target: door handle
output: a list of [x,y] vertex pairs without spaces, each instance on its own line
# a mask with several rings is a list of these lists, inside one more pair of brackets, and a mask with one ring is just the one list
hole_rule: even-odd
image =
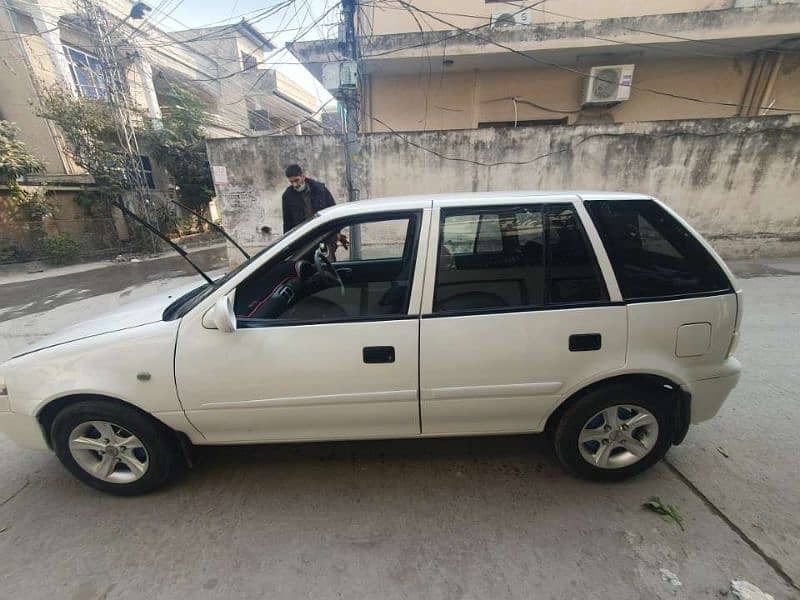
[[395,348],[392,346],[372,346],[372,347],[363,347],[363,361],[368,364],[383,363],[391,363],[395,362]]
[[591,333],[587,334],[573,334],[569,336],[569,350],[572,352],[593,351],[601,349],[602,341],[601,334],[597,333]]

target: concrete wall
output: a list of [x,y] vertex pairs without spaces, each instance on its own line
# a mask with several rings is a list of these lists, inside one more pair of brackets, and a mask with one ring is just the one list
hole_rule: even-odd
[[[586,189],[639,191],[655,195],[683,214],[727,257],[796,255],[800,250],[800,116],[787,116],[752,119],[724,119],[511,129],[503,128],[403,134],[405,139],[388,132],[362,135],[362,198],[445,192],[533,189]],[[273,237],[260,231],[265,224],[278,234],[281,230],[281,195],[286,185],[283,166],[294,161],[304,165],[309,175],[326,182],[339,202],[346,199],[341,141],[337,136],[285,136],[244,139],[208,140],[210,163],[225,167],[229,184],[217,188],[223,223],[236,239],[253,249],[267,244]],[[442,159],[433,153],[463,160]]]
[[[749,56],[738,58],[686,58],[637,61],[630,99],[601,113],[586,109],[580,111],[584,79],[580,74],[554,69],[535,68],[508,70],[459,72],[446,70],[430,76],[424,67],[415,75],[393,76],[374,74],[370,76],[367,91],[370,114],[398,131],[474,128],[481,122],[513,122],[516,117],[512,97],[523,99],[516,105],[516,116],[519,121],[566,118],[570,125],[586,117],[619,122],[728,117],[738,115],[738,108],[713,103],[741,104],[743,100],[755,58]],[[763,102],[764,106],[800,109],[800,55],[784,55],[774,85]],[[388,131],[384,125],[365,115],[363,127],[367,131]],[[704,103],[647,92],[645,88],[706,100]],[[588,67],[577,65],[575,70],[588,71]],[[543,108],[524,103],[526,99]]]
[[[524,2],[514,4],[500,1],[492,2],[485,0],[461,0],[457,3],[450,0],[418,0],[413,3],[418,10],[413,14],[400,5],[389,3],[372,3],[362,11],[361,28],[363,32],[378,35],[419,31],[420,24],[425,31],[451,29],[436,18],[458,27],[466,28],[479,26],[487,22],[492,14],[519,11],[523,5],[533,5],[533,23],[549,23],[570,20],[585,20],[721,10],[732,8],[758,8],[766,5],[795,4],[797,0],[594,0],[549,0],[540,3]],[[433,16],[428,16],[419,11],[428,11]]]

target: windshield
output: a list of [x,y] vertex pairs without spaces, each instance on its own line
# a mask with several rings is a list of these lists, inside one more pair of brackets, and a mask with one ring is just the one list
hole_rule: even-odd
[[213,284],[205,283],[192,290],[178,298],[165,309],[162,318],[167,321],[180,318],[210,295],[213,291],[217,289],[235,276],[284,238],[285,234],[274,239],[270,243],[248,259],[218,278],[214,280]]

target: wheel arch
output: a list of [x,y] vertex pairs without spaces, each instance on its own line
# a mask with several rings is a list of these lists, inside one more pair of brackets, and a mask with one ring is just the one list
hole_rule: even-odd
[[162,421],[155,415],[146,411],[132,403],[110,395],[94,393],[72,393],[52,399],[41,407],[36,415],[48,447],[53,448],[51,432],[52,425],[58,413],[68,406],[82,401],[93,400],[107,402],[127,407],[155,421],[176,438],[182,448],[187,441],[190,445],[188,436],[184,433],[174,429]]
[[588,393],[610,385],[622,383],[652,390],[675,396],[675,406],[674,415],[676,427],[673,444],[680,444],[684,439],[690,423],[691,415],[691,395],[683,389],[679,382],[660,374],[642,372],[620,374],[604,378],[590,383],[573,392],[564,400],[553,409],[546,419],[544,429],[548,434],[552,433],[564,412]]

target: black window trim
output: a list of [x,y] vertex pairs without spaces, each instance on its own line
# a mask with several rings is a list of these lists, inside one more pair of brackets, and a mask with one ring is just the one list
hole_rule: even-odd
[[339,324],[392,321],[415,320],[419,319],[421,315],[414,313],[406,314],[382,315],[372,315],[347,317],[324,319],[303,320],[283,319],[264,319],[248,317],[237,317],[237,329],[259,329],[277,327],[287,327],[319,325],[330,324]]
[[[437,311],[423,314],[421,318],[429,318],[463,316],[486,314],[499,314],[523,312],[539,312],[545,310],[562,310],[578,308],[617,306],[625,304],[624,300],[619,302],[611,300],[608,283],[599,262],[595,248],[583,222],[581,215],[574,201],[566,200],[555,202],[539,202],[511,204],[483,204],[479,206],[456,206],[440,208],[438,237],[435,251],[437,255],[433,286],[433,304],[435,305],[436,298],[437,278],[442,257],[440,250],[443,242],[446,216],[450,214],[462,215],[479,214],[479,224],[476,230],[476,240],[473,247],[477,250],[477,242],[483,213],[488,210],[496,209],[509,210],[537,208],[541,210],[543,233],[543,259],[545,294],[545,303],[541,305],[523,305],[505,308],[492,307],[494,308],[445,311]],[[552,207],[567,205],[572,207],[583,239],[590,251],[596,276],[602,284],[607,299],[577,303],[557,304],[549,301],[549,285],[548,252],[549,231],[548,214]]]
[[610,301],[599,301],[578,303],[545,305],[530,305],[499,308],[495,307],[489,308],[469,309],[445,312],[429,313],[425,313],[420,316],[424,319],[460,317],[471,316],[518,313],[546,312],[592,308],[602,308],[620,306],[626,306],[628,303],[624,301]]
[[[251,277],[262,268],[270,268],[277,262],[281,261],[306,243],[308,239],[324,228],[343,228],[365,222],[406,219],[410,221],[407,233],[413,228],[413,233],[416,243],[411,245],[412,254],[410,258],[411,270],[409,274],[409,287],[406,312],[390,315],[370,315],[334,318],[301,320],[293,319],[264,319],[236,316],[237,328],[246,329],[259,329],[277,327],[385,321],[416,319],[420,317],[419,313],[409,313],[419,249],[423,213],[423,209],[409,209],[371,212],[341,217],[321,224],[291,244],[250,275]],[[403,259],[408,248],[408,235],[406,236]],[[237,289],[244,281],[236,285]]]

